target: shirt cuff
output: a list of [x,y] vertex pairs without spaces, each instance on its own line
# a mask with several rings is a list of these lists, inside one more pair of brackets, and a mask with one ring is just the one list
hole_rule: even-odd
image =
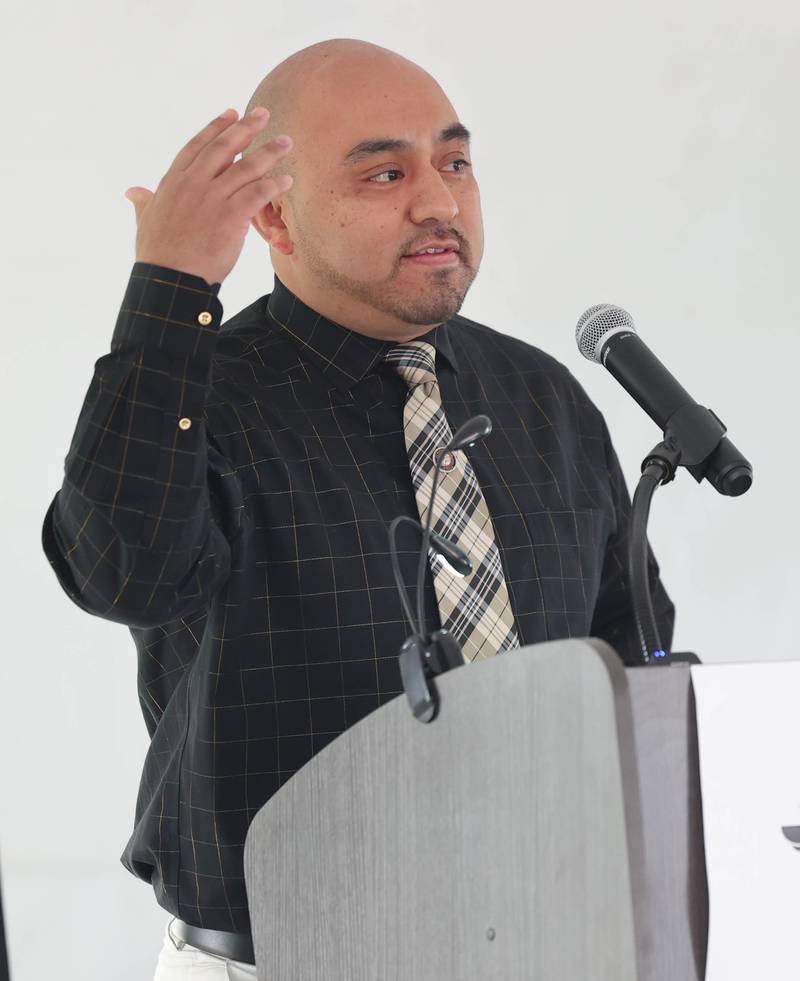
[[123,348],[146,346],[171,357],[210,358],[215,347],[217,334],[222,321],[223,307],[217,296],[222,283],[209,284],[203,277],[158,265],[136,261],[133,266],[118,316],[111,344],[111,351],[115,353]]

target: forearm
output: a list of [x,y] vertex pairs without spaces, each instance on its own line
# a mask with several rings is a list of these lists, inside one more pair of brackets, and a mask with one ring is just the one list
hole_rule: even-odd
[[145,626],[164,622],[201,605],[228,574],[231,548],[213,518],[207,480],[210,462],[223,467],[224,460],[210,460],[203,414],[222,309],[215,290],[200,278],[136,262],[118,316],[109,353],[98,359],[65,462],[63,485],[49,507],[42,531],[42,544],[56,574],[71,599],[87,612],[131,625]]

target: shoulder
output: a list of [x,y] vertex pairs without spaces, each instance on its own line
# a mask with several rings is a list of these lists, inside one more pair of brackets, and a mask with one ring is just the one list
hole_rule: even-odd
[[486,371],[499,370],[516,377],[525,378],[538,389],[545,389],[564,398],[570,403],[594,417],[600,416],[599,411],[581,385],[566,365],[542,349],[522,339],[457,314],[450,323],[449,334],[457,357],[463,354],[464,367],[480,374]]
[[[254,354],[261,354],[268,349],[284,349],[289,350],[285,335],[277,329],[267,313],[267,306],[270,293],[260,297],[221,323],[214,359],[219,363],[250,360]],[[270,356],[274,357],[277,352],[270,350]]]
[[531,368],[550,372],[553,376],[564,377],[570,374],[566,366],[545,351],[519,338],[457,314],[451,321],[450,336],[457,354],[462,348],[469,354],[475,352],[505,359],[522,369]]

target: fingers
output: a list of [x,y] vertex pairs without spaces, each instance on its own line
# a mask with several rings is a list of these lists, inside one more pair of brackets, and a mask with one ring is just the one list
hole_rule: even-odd
[[194,178],[211,181],[233,165],[235,156],[249,146],[266,125],[270,114],[257,115],[249,114],[219,133],[198,152],[189,169]]
[[[237,114],[235,109],[230,117],[217,117],[188,141],[175,157],[170,169],[185,170],[197,161],[199,156],[213,146],[216,151],[214,159],[219,167],[218,172],[225,168],[218,162],[225,159],[225,165],[229,164],[234,156],[250,143],[269,118],[269,111],[265,110],[263,114],[253,116],[252,113],[237,121]],[[209,169],[208,177],[215,176]]]
[[[293,148],[293,141],[287,147],[272,140],[262,146],[229,168],[221,175],[217,179],[226,197],[229,198],[247,184],[270,176],[269,172]],[[282,175],[278,180],[281,192],[286,191],[293,181],[289,175]]]

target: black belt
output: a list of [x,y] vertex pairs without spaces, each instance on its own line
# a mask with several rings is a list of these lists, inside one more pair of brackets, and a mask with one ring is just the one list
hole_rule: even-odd
[[251,935],[196,927],[176,918],[170,922],[170,928],[179,939],[205,952],[228,959],[241,961],[255,966],[255,960]]

